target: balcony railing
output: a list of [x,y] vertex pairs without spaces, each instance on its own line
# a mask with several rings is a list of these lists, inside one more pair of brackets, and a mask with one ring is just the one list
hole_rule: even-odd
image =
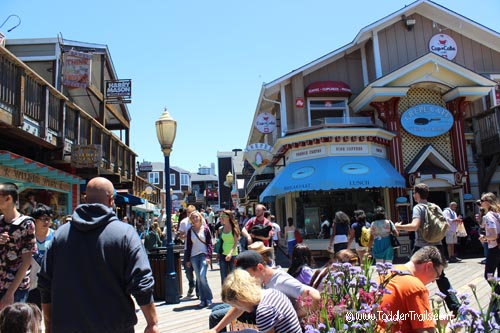
[[324,118],[313,119],[311,122],[311,126],[297,126],[295,127],[289,126],[287,133],[287,135],[302,132],[312,131],[324,128],[333,128],[356,127],[375,127],[375,125],[370,117],[326,117]]
[[131,182],[135,174],[134,170],[136,154],[122,141],[95,119],[57,90],[25,64],[4,48],[0,46],[0,120],[13,128],[19,128],[29,121],[31,131],[25,136],[28,141],[33,136],[46,141],[48,149],[70,152],[72,144],[83,145],[102,145],[103,161],[101,167],[111,173],[120,175],[123,181]]

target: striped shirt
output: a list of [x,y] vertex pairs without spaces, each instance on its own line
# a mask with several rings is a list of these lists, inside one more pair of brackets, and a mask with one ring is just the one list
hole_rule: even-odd
[[264,332],[274,329],[274,333],[301,333],[302,331],[296,312],[288,298],[280,291],[273,289],[262,289],[262,298],[256,310],[256,323],[259,331]]

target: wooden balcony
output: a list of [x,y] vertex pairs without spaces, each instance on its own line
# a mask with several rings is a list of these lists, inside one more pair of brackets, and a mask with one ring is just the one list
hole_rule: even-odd
[[[9,145],[11,150],[30,158],[47,164],[58,165],[63,169],[72,169],[80,175],[91,174],[107,175],[113,178],[113,182],[132,184],[135,177],[135,160],[137,155],[113,133],[79,106],[73,103],[29,67],[4,48],[0,46],[0,141],[3,146]],[[99,152],[100,160],[83,167],[75,163],[72,153],[75,147],[92,146]]]
[[478,149],[478,155],[486,157],[498,154],[500,154],[500,106],[496,106],[486,111],[484,111],[474,116],[473,121],[474,132],[480,143],[477,147]]
[[[134,195],[148,200],[149,202],[153,203],[158,204],[162,203],[161,196],[161,188],[158,187],[150,183],[145,179],[139,176],[136,176],[134,182]],[[148,186],[152,187],[153,191],[152,192],[148,194],[146,190]]]

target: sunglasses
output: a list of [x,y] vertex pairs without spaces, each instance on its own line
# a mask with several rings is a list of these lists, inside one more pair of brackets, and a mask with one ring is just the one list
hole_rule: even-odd
[[220,218],[226,218],[230,216],[226,214],[222,214],[221,213]]

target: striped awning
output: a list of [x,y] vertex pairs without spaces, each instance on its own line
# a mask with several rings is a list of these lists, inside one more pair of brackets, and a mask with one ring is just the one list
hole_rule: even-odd
[[20,188],[36,188],[68,192],[70,191],[68,185],[79,184],[83,184],[87,181],[77,176],[25,157],[5,150],[0,150],[0,181],[4,182],[9,181],[21,185]]

